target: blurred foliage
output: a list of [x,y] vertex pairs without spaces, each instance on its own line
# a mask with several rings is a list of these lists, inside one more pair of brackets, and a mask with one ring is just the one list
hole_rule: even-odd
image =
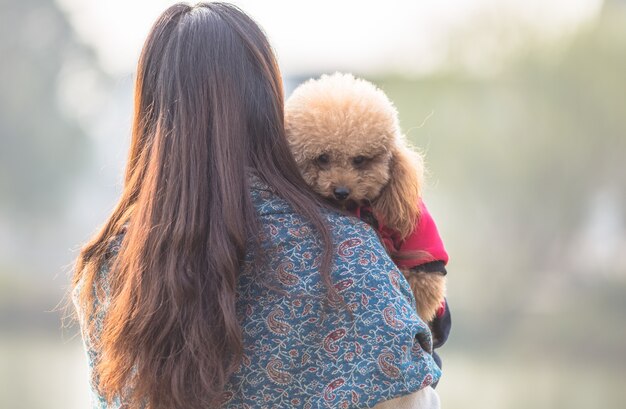
[[0,52],[2,59],[0,66],[0,165],[0,190],[2,194],[0,209],[13,217],[47,219],[53,214],[60,211],[75,174],[79,173],[89,154],[85,133],[72,118],[64,113],[59,94],[60,81],[65,69],[79,60],[96,68],[93,52],[77,40],[65,17],[58,9],[54,2],[47,0],[27,0],[18,2],[2,0],[0,6]]
[[[565,259],[563,252],[583,223],[594,195],[603,189],[614,189],[622,205],[626,199],[626,172],[624,166],[626,147],[626,34],[626,12],[623,7],[605,11],[598,23],[584,29],[555,59],[550,48],[526,55],[499,74],[485,78],[470,77],[455,71],[410,81],[400,78],[387,78],[376,81],[387,91],[398,106],[405,131],[416,145],[425,148],[430,171],[455,199],[479,197],[502,235],[510,237],[517,245],[504,241],[509,253],[503,255],[509,260],[517,254],[524,253],[536,269],[560,269]],[[485,237],[492,246],[499,243],[490,235]],[[521,244],[526,251],[519,251]]]
[[[0,0],[0,140],[0,274],[9,276],[0,280],[8,293],[30,279],[33,285],[48,286],[49,282],[34,280],[36,276],[56,274],[61,271],[61,263],[67,261],[68,240],[75,228],[75,215],[68,204],[73,198],[79,180],[89,166],[94,153],[92,141],[88,136],[83,123],[85,107],[93,108],[98,99],[94,84],[107,80],[99,67],[94,52],[79,40],[66,18],[53,0],[28,0],[20,1]],[[11,277],[23,276],[17,281]]]
[[575,37],[555,45],[528,50],[503,69],[485,77],[470,76],[460,68],[421,78],[386,77],[375,80],[397,104],[403,128],[415,146],[424,150],[431,177],[427,200],[432,202],[451,255],[448,291],[456,326],[448,348],[533,357],[547,357],[554,362],[567,361],[581,351],[587,352],[577,358],[597,367],[603,365],[620,369],[626,366],[626,267],[626,96],[626,6],[609,2],[596,22],[580,30]]

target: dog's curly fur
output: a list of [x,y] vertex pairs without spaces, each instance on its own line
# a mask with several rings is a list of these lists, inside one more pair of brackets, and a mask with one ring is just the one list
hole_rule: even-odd
[[[336,73],[307,81],[296,89],[285,104],[285,127],[289,144],[305,180],[317,193],[343,208],[356,205],[369,204],[376,215],[389,227],[395,230],[405,239],[413,230],[419,217],[419,202],[423,177],[423,162],[421,156],[409,148],[400,128],[396,109],[384,93],[371,83],[348,74]],[[425,321],[431,321],[443,299],[445,288],[445,278],[441,275],[405,270],[405,274],[415,294],[419,314]],[[340,188],[347,197],[338,199],[336,192]]]

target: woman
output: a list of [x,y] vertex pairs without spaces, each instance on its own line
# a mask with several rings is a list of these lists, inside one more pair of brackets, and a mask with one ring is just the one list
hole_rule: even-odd
[[283,128],[283,88],[275,57],[261,29],[240,10],[229,4],[209,3],[192,6],[177,4],[164,11],[153,27],[142,50],[137,72],[132,140],[122,196],[102,230],[83,248],[76,264],[73,293],[92,372],[94,408],[196,409],[214,407],[310,407],[366,408],[381,403],[395,407],[438,407],[438,399],[429,385],[440,377],[430,355],[430,332],[416,315],[410,290],[384,251],[373,231],[354,218],[343,216],[324,206],[303,182],[288,149]]

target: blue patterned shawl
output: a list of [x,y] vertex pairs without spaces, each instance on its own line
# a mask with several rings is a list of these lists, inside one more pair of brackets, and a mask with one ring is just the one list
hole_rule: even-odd
[[[406,281],[388,256],[372,228],[356,218],[328,212],[327,217],[331,226],[336,246],[332,276],[333,283],[351,313],[334,300],[324,301],[327,293],[318,271],[321,250],[310,225],[283,200],[257,179],[252,178],[251,194],[263,228],[259,242],[252,240],[239,280],[237,310],[243,330],[244,356],[240,367],[229,381],[221,408],[369,408],[380,402],[414,392],[438,380],[441,374],[429,353],[432,343],[429,329],[416,314],[414,297]],[[93,408],[108,409],[122,407],[118,403],[108,407],[92,386]],[[267,258],[266,268],[253,263],[256,244]],[[97,356],[88,337],[82,334],[91,366]]]

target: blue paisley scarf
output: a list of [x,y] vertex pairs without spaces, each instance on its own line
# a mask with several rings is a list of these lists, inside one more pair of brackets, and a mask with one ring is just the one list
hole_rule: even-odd
[[[224,393],[221,408],[360,408],[370,408],[380,402],[412,393],[437,381],[441,374],[430,353],[432,347],[431,332],[416,314],[414,297],[406,281],[388,256],[373,229],[356,218],[330,212],[326,213],[336,243],[332,275],[333,285],[346,304],[326,299],[327,292],[318,271],[321,250],[310,225],[283,200],[256,178],[251,178],[251,193],[262,227],[261,238],[252,241],[239,279],[237,309],[243,331],[244,355],[240,367],[232,376]],[[123,407],[119,402],[109,407],[92,386],[93,408],[110,409]],[[90,365],[97,356],[88,337],[82,334]],[[254,262],[254,254],[263,254],[266,261],[264,268]]]

